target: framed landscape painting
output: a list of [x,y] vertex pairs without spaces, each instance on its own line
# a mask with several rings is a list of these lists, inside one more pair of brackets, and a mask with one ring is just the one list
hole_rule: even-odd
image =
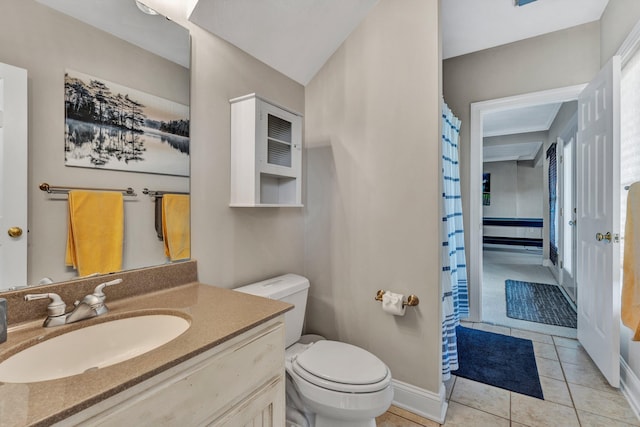
[[189,107],[166,99],[75,71],[65,70],[65,165],[70,166],[183,176],[189,176]]

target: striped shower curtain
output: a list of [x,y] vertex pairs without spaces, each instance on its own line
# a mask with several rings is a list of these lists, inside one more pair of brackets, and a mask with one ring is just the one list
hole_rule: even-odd
[[469,310],[467,276],[464,243],[464,236],[458,155],[458,146],[460,126],[461,122],[443,101],[442,110],[442,137],[443,209],[442,269],[441,279],[442,283],[442,369],[444,382],[449,379],[451,371],[458,369],[457,343],[455,327],[459,325],[460,318],[468,317]]

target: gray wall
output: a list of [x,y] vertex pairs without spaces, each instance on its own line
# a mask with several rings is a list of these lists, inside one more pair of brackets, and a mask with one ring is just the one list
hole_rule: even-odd
[[[371,351],[388,364],[395,378],[437,393],[440,385],[441,348],[439,226],[440,222],[439,145],[440,99],[438,1],[404,0],[401,9],[394,0],[381,0],[306,87],[306,207],[305,272],[312,283],[306,330],[358,345]],[[405,317],[394,317],[385,313],[373,298],[379,288],[420,296],[420,306],[408,309]]]
[[28,284],[34,284],[47,275],[57,281],[70,279],[76,276],[76,271],[64,266],[67,229],[67,196],[58,196],[55,200],[37,188],[40,183],[47,181],[50,185],[119,188],[133,187],[140,195],[136,198],[125,198],[124,269],[166,263],[162,242],[157,239],[154,228],[154,205],[150,198],[140,193],[144,187],[183,191],[189,191],[189,178],[69,167],[64,166],[64,69],[72,69],[184,104],[189,104],[189,70],[166,60],[30,0],[8,0],[3,2],[0,17],[0,61],[26,69],[28,73],[28,210]]

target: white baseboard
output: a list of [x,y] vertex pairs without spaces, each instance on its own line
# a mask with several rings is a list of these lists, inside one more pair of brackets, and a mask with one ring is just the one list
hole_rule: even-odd
[[447,407],[445,386],[441,383],[439,393],[434,393],[420,388],[394,379],[392,381],[394,388],[394,396],[393,405],[434,421],[440,424],[444,423]]
[[640,419],[640,380],[622,357],[620,357],[621,390],[629,403],[636,416]]

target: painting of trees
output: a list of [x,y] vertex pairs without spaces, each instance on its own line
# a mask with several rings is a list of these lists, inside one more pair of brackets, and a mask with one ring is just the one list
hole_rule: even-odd
[[66,118],[92,123],[114,126],[137,132],[142,132],[142,125],[147,117],[143,112],[143,104],[132,99],[128,94],[124,95],[120,93],[114,94],[104,82],[96,79],[91,80],[88,84],[77,78],[71,77],[67,73],[65,77],[65,106]]
[[112,169],[187,176],[189,172],[189,119],[188,106],[177,103],[75,71],[68,70],[65,74],[65,161],[67,166],[97,167]]

